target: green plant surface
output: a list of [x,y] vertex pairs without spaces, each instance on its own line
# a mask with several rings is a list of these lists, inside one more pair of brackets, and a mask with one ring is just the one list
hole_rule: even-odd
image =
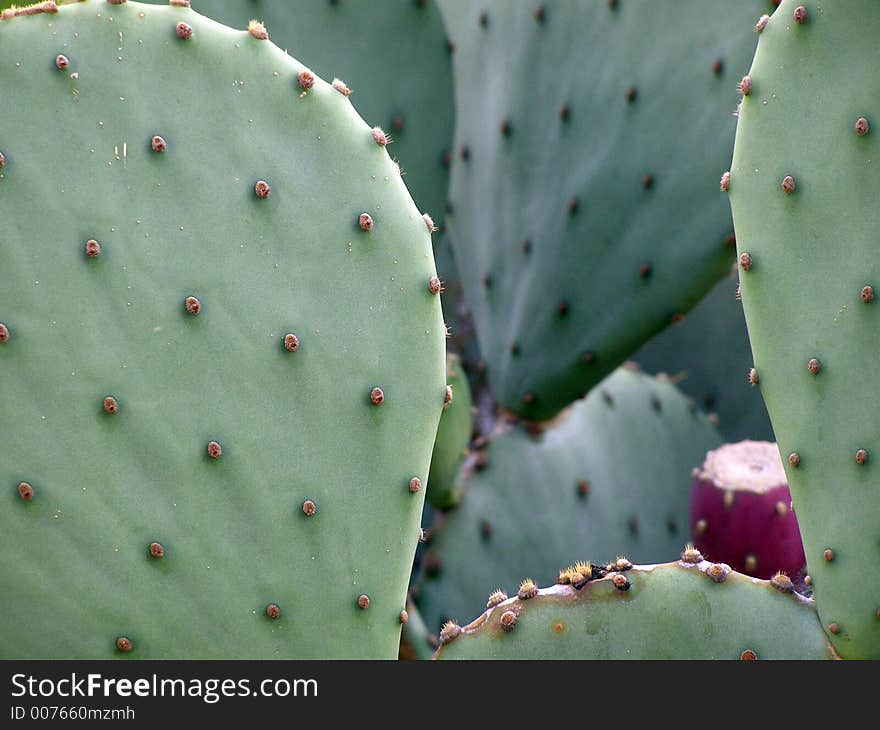
[[448,223],[465,297],[472,312],[490,386],[499,404],[530,420],[547,420],[587,392],[658,332],[693,307],[728,270],[731,252],[726,242],[732,230],[729,210],[718,188],[718,170],[725,166],[735,129],[735,83],[746,70],[757,40],[753,32],[731,33],[730,28],[750,27],[770,5],[766,0],[658,3],[651,0],[561,0],[539,3],[444,0],[439,3],[454,47],[456,130]]
[[704,562],[691,565],[683,562],[638,566],[588,582],[580,590],[570,585],[558,585],[539,590],[536,596],[524,600],[514,595],[463,627],[458,637],[440,647],[434,657],[440,659],[820,659],[835,658],[817,618],[812,602],[795,593],[786,594],[767,582],[730,571],[720,583],[709,577],[709,573],[725,574],[726,566]]
[[329,81],[339,76],[350,89],[352,102],[367,122],[383,129],[392,140],[388,150],[404,169],[404,181],[417,205],[431,216],[438,228],[443,223],[449,177],[448,155],[451,148],[454,122],[452,68],[442,19],[434,0],[343,0],[337,3],[326,0],[297,0],[291,3],[274,0],[195,0],[196,10],[233,28],[245,28],[254,17],[264,23],[272,41],[296,57],[308,59],[312,70]]
[[736,299],[737,277],[729,276],[722,279],[682,322],[671,325],[646,344],[633,358],[648,373],[667,373],[684,393],[695,399],[702,409],[717,415],[719,429],[727,441],[756,440],[774,440],[772,427],[759,391],[749,383],[748,376],[753,360],[741,303]]
[[880,221],[876,168],[880,147],[876,131],[880,122],[880,45],[880,6],[868,0],[840,3],[784,1],[765,26],[749,73],[751,92],[742,101],[730,175],[729,193],[741,262],[741,288],[757,379],[771,419],[787,474],[820,618],[843,658],[880,658],[880,429],[875,393],[880,335],[878,303],[873,293],[880,284],[880,263],[876,253]]
[[574,555],[579,559],[612,560],[621,551],[633,561],[675,558],[688,534],[691,470],[702,463],[707,452],[723,442],[715,427],[683,397],[674,386],[622,367],[537,437],[518,426],[499,429],[482,452],[476,452],[463,464],[457,492],[464,495],[458,507],[437,521],[423,559],[417,594],[420,611],[431,631],[437,631],[445,619],[467,617],[483,596],[487,586],[511,590],[524,574],[544,583],[556,579],[558,567]]
[[0,576],[0,658],[277,658],[396,657],[409,574],[419,532],[424,493],[408,490],[412,476],[425,480],[445,393],[444,331],[440,303],[427,284],[435,272],[428,231],[391,158],[345,96],[255,31],[229,29],[186,8],[90,0],[47,12],[0,20],[0,146],[5,164],[0,169],[0,319],[9,335],[0,341]]

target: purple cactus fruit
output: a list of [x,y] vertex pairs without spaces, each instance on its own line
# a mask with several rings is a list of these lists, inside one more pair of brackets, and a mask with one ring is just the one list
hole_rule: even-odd
[[704,465],[695,471],[691,495],[691,531],[694,543],[707,559],[725,562],[737,571],[766,579],[781,571],[792,577],[797,576],[806,562],[796,517],[791,508],[790,494],[777,446],[769,442],[743,441],[735,444],[728,444],[708,453]]

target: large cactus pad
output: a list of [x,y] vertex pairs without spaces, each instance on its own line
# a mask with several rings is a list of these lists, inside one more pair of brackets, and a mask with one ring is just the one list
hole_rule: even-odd
[[4,225],[0,251],[0,503],[1,657],[394,657],[409,571],[417,540],[424,492],[409,489],[413,476],[424,482],[444,396],[444,332],[438,297],[428,287],[434,271],[429,232],[384,147],[342,93],[271,43],[259,24],[246,31],[228,29],[186,8],[93,1],[6,15],[0,23],[0,218]]
[[820,616],[843,657],[880,659],[880,415],[877,410],[878,358],[880,351],[880,259],[878,255],[880,181],[876,172],[880,155],[880,4],[870,0],[843,2],[783,2],[764,28],[750,73],[749,94],[743,98],[729,185],[740,257],[742,297],[754,356],[755,376],[768,408],[787,473]]
[[730,213],[718,188],[718,168],[724,166],[734,133],[735,82],[744,73],[756,43],[755,33],[729,34],[730,26],[751,23],[771,4],[765,1],[685,0],[660,3],[650,0],[561,0],[541,3],[446,0],[440,3],[455,47],[456,143],[448,220],[465,295],[471,308],[490,383],[498,402],[530,419],[547,419],[584,394],[661,329],[692,307],[727,270],[732,261]]

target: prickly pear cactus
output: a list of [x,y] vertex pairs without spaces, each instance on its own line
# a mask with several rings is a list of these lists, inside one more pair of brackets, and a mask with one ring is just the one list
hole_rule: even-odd
[[431,448],[444,401],[444,332],[439,300],[428,285],[434,271],[429,232],[388,153],[342,93],[265,39],[261,26],[232,31],[186,8],[91,0],[0,20],[0,160],[0,216],[2,220],[0,304],[0,552],[0,612],[11,619],[0,630],[2,658],[396,657],[410,564],[418,537],[424,490],[410,491],[412,477],[426,481]]
[[516,595],[490,597],[490,605],[484,613],[467,626],[446,625],[442,644],[434,657],[440,659],[831,659],[835,656],[819,624],[812,602],[796,593],[785,577],[763,582],[733,571],[727,565],[700,561],[691,549],[682,555],[696,561],[625,567],[578,583],[539,589],[528,580]]
[[500,404],[531,420],[549,418],[588,391],[648,339],[692,307],[729,268],[731,250],[725,243],[732,230],[729,211],[718,191],[717,167],[724,166],[734,132],[733,87],[747,66],[756,42],[755,33],[729,33],[729,28],[752,22],[771,5],[765,0],[742,2],[694,0],[659,4],[650,0],[562,0],[542,3],[442,0],[441,5],[455,50],[456,142],[450,197],[452,212],[447,218],[460,271],[493,391]]
[[401,163],[405,182],[418,206],[430,215],[438,227],[443,224],[449,176],[449,157],[454,123],[451,58],[440,13],[433,0],[398,0],[333,2],[326,0],[297,0],[291,3],[274,0],[196,0],[195,7],[208,16],[231,27],[245,28],[253,17],[263,22],[272,41],[296,57],[309,60],[311,70],[329,80],[339,77],[351,92],[351,101],[367,122],[380,127],[391,141],[388,152]]
[[874,394],[880,345],[877,242],[880,229],[876,167],[880,149],[880,76],[880,5],[870,0],[841,3],[784,1],[763,28],[756,56],[745,83],[729,183],[740,260],[742,296],[754,358],[755,377],[768,408],[787,473],[820,616],[840,654],[847,658],[880,658],[880,477],[880,424]]
[[805,563],[805,557],[796,517],[790,506],[791,497],[776,443],[770,442],[743,441],[735,444],[726,444],[708,453],[705,462],[695,472],[691,493],[691,533],[694,544],[709,559],[726,562],[739,572],[767,579],[781,571],[795,579],[799,578]]
[[406,184],[415,201],[439,231],[433,241],[437,269],[444,287],[441,297],[451,344],[464,351],[471,340],[467,323],[458,315],[463,297],[448,236],[444,235],[454,119],[451,53],[440,13],[434,0],[331,1],[325,0],[297,0],[291,3],[274,0],[197,0],[197,10],[231,27],[245,28],[253,17],[262,20],[272,41],[297,57],[309,59],[311,69],[328,80],[340,77],[359,113],[370,123],[382,129],[389,141],[389,154],[400,164]]
[[[647,372],[668,374],[684,393],[696,399],[701,408],[717,416],[719,429],[727,441],[756,440],[774,440],[771,424],[758,389],[750,384],[747,377],[753,360],[741,303],[737,299],[737,277],[727,276],[680,322],[671,325],[646,344],[633,358]],[[731,245],[731,262],[736,257]]]
[[491,438],[487,447],[468,458],[459,477],[458,491],[464,494],[461,504],[439,523],[425,550],[417,596],[424,619],[433,631],[446,619],[468,616],[489,584],[508,588],[525,573],[544,583],[555,579],[558,566],[573,553],[608,561],[623,550],[631,560],[674,559],[687,537],[690,473],[721,440],[715,428],[671,385],[622,367],[536,438],[517,426]]
[[449,387],[448,396],[441,419],[434,445],[429,475],[427,497],[433,506],[440,508],[447,508],[455,505],[460,497],[456,490],[456,475],[461,464],[466,456],[473,428],[472,401],[469,384],[458,355],[447,355],[446,380]]

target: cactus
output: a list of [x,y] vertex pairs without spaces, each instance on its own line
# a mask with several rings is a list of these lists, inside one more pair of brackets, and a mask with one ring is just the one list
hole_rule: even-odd
[[452,143],[453,121],[451,60],[440,13],[433,0],[384,0],[380,2],[329,2],[325,0],[297,0],[293,3],[274,0],[198,0],[197,10],[231,27],[246,27],[250,19],[257,18],[264,23],[273,42],[298,57],[308,59],[311,70],[327,79],[341,76],[359,113],[371,124],[379,126],[391,141],[389,151],[404,169],[404,181],[418,206],[430,215],[437,228],[443,225],[449,176],[448,156]]
[[[651,337],[694,305],[729,268],[732,225],[726,204],[717,194],[717,166],[723,165],[736,128],[728,100],[754,49],[755,33],[729,34],[729,28],[754,19],[771,5],[765,0],[738,2],[695,0],[661,4],[643,0],[609,3],[605,0],[547,2],[538,5],[497,0],[477,4],[458,0],[442,0],[440,4],[455,49],[456,139],[448,222],[460,272],[494,395],[500,404],[531,420],[547,419],[584,394]],[[687,61],[682,60],[683,42],[688,48]]]
[[440,508],[448,508],[457,504],[460,497],[456,490],[456,474],[467,453],[473,426],[472,403],[470,388],[459,357],[450,354],[447,358],[446,378],[449,389],[449,402],[445,403],[434,445],[429,475],[427,498],[433,506]]
[[781,571],[792,577],[798,576],[804,565],[805,559],[796,516],[790,508],[790,494],[776,443],[745,441],[734,444],[727,444],[709,453],[702,467],[695,472],[691,495],[691,528],[694,544],[707,558],[728,563],[737,571],[766,579]]
[[440,12],[433,0],[399,0],[331,2],[324,0],[297,0],[291,3],[274,0],[198,0],[197,10],[232,27],[246,27],[251,18],[260,18],[274,42],[299,57],[309,59],[312,70],[330,80],[341,75],[361,116],[386,132],[391,156],[401,164],[405,182],[416,203],[439,231],[433,242],[437,270],[443,285],[442,304],[452,343],[461,352],[468,346],[467,323],[460,320],[461,292],[445,221],[454,118],[451,57]]
[[435,273],[428,230],[385,149],[343,94],[271,43],[259,25],[233,31],[184,7],[87,1],[0,19],[0,151],[1,272],[0,407],[0,611],[8,619],[0,630],[0,658],[174,658],[395,657],[409,572],[418,536],[424,493],[407,488],[413,475],[425,480],[444,397],[444,332],[439,300],[428,287]]
[[475,335],[471,313],[464,296],[448,230],[444,225],[444,232],[434,237],[434,253],[436,266],[442,277],[442,297],[443,309],[449,337],[447,343],[448,348],[459,355],[466,372],[475,388],[481,384],[482,380],[477,378],[482,367],[481,357]]
[[577,403],[542,434],[535,438],[516,426],[493,436],[484,452],[474,452],[462,468],[459,491],[465,495],[458,508],[444,516],[428,543],[417,593],[421,612],[432,631],[446,618],[466,616],[489,584],[509,585],[524,573],[546,582],[555,578],[557,565],[573,553],[609,560],[622,549],[632,561],[675,557],[687,535],[690,471],[722,440],[705,416],[692,410],[684,397],[671,385],[621,367],[586,399]]
[[822,630],[811,600],[799,595],[784,575],[769,581],[760,581],[730,570],[728,565],[703,561],[696,550],[688,545],[680,561],[656,565],[622,565],[615,571],[593,570],[593,578],[578,573],[578,584],[558,585],[497,601],[491,597],[486,611],[473,622],[447,634],[434,657],[440,659],[824,659],[837,658]]
[[876,163],[880,149],[876,126],[880,124],[876,71],[879,58],[880,6],[872,0],[832,3],[784,1],[765,25],[744,90],[728,187],[736,228],[743,305],[754,356],[755,379],[765,400],[785,465],[820,618],[843,658],[880,658],[880,517],[878,416],[874,394],[880,337],[875,289],[880,283],[876,251],[878,230]]
[[443,226],[449,177],[448,155],[452,141],[452,67],[441,15],[433,0],[385,0],[381,2],[329,2],[325,0],[297,0],[293,3],[264,0],[198,0],[198,11],[233,28],[244,28],[252,17],[263,21],[273,42],[301,58],[309,59],[311,70],[329,80],[339,76],[350,91],[356,109],[369,123],[381,127],[391,141],[389,150],[404,170],[404,180],[418,206],[430,215],[436,226]]
[[732,442],[744,440],[774,440],[773,431],[760,394],[744,376],[752,366],[753,360],[741,304],[737,299],[737,288],[733,277],[725,277],[682,321],[670,326],[645,345],[633,358],[648,373],[668,373],[684,393],[696,399],[700,406],[718,418],[718,427],[725,439]]

